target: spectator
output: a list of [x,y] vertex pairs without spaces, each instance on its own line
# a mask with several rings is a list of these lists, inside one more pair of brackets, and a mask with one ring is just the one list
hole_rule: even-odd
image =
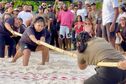
[[30,26],[31,22],[33,18],[33,16],[31,12],[29,12],[28,5],[24,5],[23,7],[23,11],[22,11],[18,14],[18,18],[22,18],[23,22],[23,23],[26,27]]
[[80,1],[78,1],[78,6],[77,15],[81,15],[81,16],[84,22],[86,15],[87,17],[87,12],[85,8],[83,8],[83,3]]
[[[74,14],[70,11],[69,11],[67,6],[64,4],[63,7],[63,9],[59,14],[58,20],[60,23],[59,38],[59,44],[61,49],[62,47],[63,40],[65,39],[66,36],[65,46],[66,44],[66,49],[68,49],[68,45],[69,46],[71,50],[71,37],[70,33],[74,18]],[[69,18],[69,19],[68,20],[68,18]]]
[[88,18],[86,18],[85,23],[83,28],[85,28],[83,30],[89,33],[90,36],[94,36],[94,30],[92,21]]
[[19,9],[17,8],[15,8],[13,12],[13,16],[16,17],[17,17],[19,13]]
[[125,53],[126,49],[126,17],[121,17],[120,20],[119,25],[119,29],[118,27],[117,33],[121,35],[122,37],[122,39],[121,46]]
[[44,9],[43,6],[39,6],[37,15],[36,16],[36,17],[40,16],[43,17],[45,22],[46,22],[46,27],[48,24],[49,16],[48,15],[44,13]]
[[83,31],[84,27],[83,29],[84,25],[84,21],[83,23],[82,18],[79,14],[76,18],[76,21],[74,25],[74,30],[72,34],[72,40],[73,46],[73,50],[76,50],[76,37],[79,33]]
[[118,9],[118,0],[103,0],[102,16],[103,24],[104,27],[102,31],[103,31],[102,34],[103,32],[103,37],[114,46],[112,47],[115,47],[115,32],[118,24],[116,22],[119,12]]

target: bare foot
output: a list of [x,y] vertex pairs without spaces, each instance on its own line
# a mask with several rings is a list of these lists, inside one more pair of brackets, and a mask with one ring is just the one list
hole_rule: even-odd
[[12,59],[11,63],[17,62],[16,61],[16,60]]
[[37,64],[39,65],[45,65],[45,63],[41,62],[39,63]]

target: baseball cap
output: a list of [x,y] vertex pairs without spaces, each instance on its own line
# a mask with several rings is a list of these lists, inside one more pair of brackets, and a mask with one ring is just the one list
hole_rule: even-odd
[[43,8],[43,6],[40,6],[37,8],[42,10]]

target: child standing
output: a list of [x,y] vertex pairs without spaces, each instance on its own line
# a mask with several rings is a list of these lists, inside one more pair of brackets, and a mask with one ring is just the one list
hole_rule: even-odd
[[83,29],[84,25],[84,21],[83,23],[82,18],[79,14],[76,18],[76,21],[74,25],[74,31],[72,35],[72,38],[73,48],[74,46],[73,50],[76,50],[76,37],[79,33],[83,31],[84,27]]

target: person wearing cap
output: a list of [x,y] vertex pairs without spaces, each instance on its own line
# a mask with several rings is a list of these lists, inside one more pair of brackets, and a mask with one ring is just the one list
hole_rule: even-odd
[[111,43],[114,48],[115,46],[115,35],[116,37],[115,32],[117,28],[118,24],[117,21],[116,23],[119,14],[118,5],[118,0],[103,0],[102,16],[102,19],[103,23],[102,21],[103,26],[102,31],[102,35],[107,41]]
[[53,5],[49,4],[48,7],[48,16],[53,19],[54,22],[56,19],[55,14],[53,9]]
[[43,17],[46,24],[47,26],[48,24],[49,16],[48,15],[44,13],[44,9],[43,6],[40,5],[38,8],[38,12],[35,17],[41,16],[42,17]]
[[88,65],[96,65],[100,62],[104,62],[102,63],[109,62],[115,62],[117,63],[117,67],[112,67],[98,66],[95,68],[96,72],[97,73],[93,75],[84,81],[84,84],[125,84],[126,82],[126,60],[123,56],[122,54],[115,50],[111,44],[107,42],[104,38],[94,37],[92,37],[88,34],[90,33],[85,32],[81,32],[77,37],[77,47],[78,49],[77,53],[78,65],[81,70],[85,69]]
[[19,13],[19,9],[17,8],[15,8],[13,12],[13,16],[16,17],[17,17]]

